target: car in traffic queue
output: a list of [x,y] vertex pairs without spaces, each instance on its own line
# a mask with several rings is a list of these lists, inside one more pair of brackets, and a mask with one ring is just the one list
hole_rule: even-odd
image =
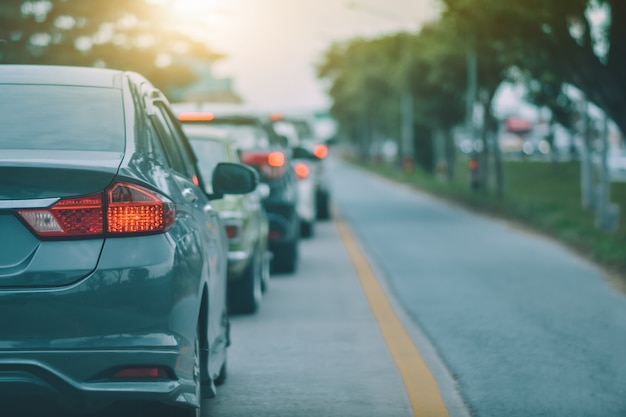
[[176,103],[174,107],[183,125],[202,125],[214,132],[230,136],[237,144],[241,161],[257,170],[261,182],[268,186],[269,194],[261,200],[267,214],[269,224],[268,243],[272,256],[270,267],[272,272],[292,273],[297,270],[299,257],[300,225],[297,209],[299,199],[296,174],[292,168],[291,153],[279,136],[275,135],[266,121],[254,111],[231,106],[224,110],[211,103]]
[[[301,116],[287,116],[281,113],[271,113],[268,118],[276,133],[286,138],[288,145],[292,150],[294,160],[298,163],[307,165],[309,181],[313,183],[314,191],[313,202],[316,220],[326,220],[331,217],[330,202],[331,190],[326,165],[326,159],[329,153],[328,145],[317,138],[315,132],[307,119]],[[307,189],[301,193],[306,194]]]
[[[223,221],[229,242],[228,261],[228,295],[229,313],[251,314],[256,312],[261,304],[262,294],[269,286],[269,264],[271,257],[268,247],[268,234],[269,230],[267,216],[260,200],[270,194],[266,184],[259,184],[253,193],[238,195],[228,195],[213,203]],[[212,131],[205,126],[185,124],[183,128],[197,156],[199,169],[206,179],[220,162],[240,163],[237,143],[227,136]],[[205,188],[210,189],[212,184],[207,183]]]
[[210,202],[228,194],[248,193],[255,188],[257,176],[250,168],[240,164],[220,163],[212,173],[212,194],[207,194],[191,148],[164,95],[140,74],[107,69],[53,66],[0,65],[0,77],[0,281],[0,392],[3,414],[23,405],[58,406],[85,413],[127,403],[168,408],[171,416],[200,416],[202,399],[215,396],[215,385],[224,382],[230,329],[226,301],[227,240],[222,222]]

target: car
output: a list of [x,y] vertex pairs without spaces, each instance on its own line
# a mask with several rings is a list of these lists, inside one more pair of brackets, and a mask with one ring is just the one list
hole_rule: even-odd
[[72,411],[89,412],[126,404],[165,407],[172,416],[200,416],[202,399],[215,396],[215,385],[224,382],[230,329],[226,303],[227,240],[223,224],[209,202],[225,195],[251,192],[256,186],[256,174],[245,165],[222,163],[212,173],[212,194],[207,194],[191,148],[164,95],[140,74],[108,69],[54,66],[0,65],[0,231],[0,339],[0,380],[3,414],[15,406],[62,407]]
[[294,160],[307,164],[309,167],[309,174],[314,185],[314,202],[315,218],[319,220],[326,220],[331,217],[330,202],[330,182],[328,176],[326,165],[326,159],[329,153],[328,145],[317,138],[316,134],[307,118],[302,116],[288,116],[282,113],[270,113],[268,118],[274,129],[278,134],[286,138],[289,146],[292,149]]
[[299,255],[300,231],[300,221],[297,210],[299,198],[297,180],[291,161],[291,150],[286,147],[282,137],[275,134],[268,122],[261,114],[247,107],[231,106],[224,108],[212,103],[175,103],[174,107],[183,125],[204,125],[207,129],[229,135],[238,143],[241,161],[257,170],[261,182],[269,187],[269,195],[261,200],[269,221],[269,248],[272,254],[271,271],[281,273],[292,273],[297,270]]
[[[239,195],[229,195],[213,203],[224,223],[229,241],[228,264],[228,301],[230,313],[252,314],[258,310],[262,298],[262,294],[269,284],[269,263],[271,256],[268,247],[268,234],[269,230],[267,216],[260,201],[270,193],[267,184],[259,184],[254,193]],[[203,125],[185,124],[184,130],[197,156],[199,169],[204,178],[207,178],[219,162],[229,162],[240,163],[239,150],[236,142],[226,135],[217,134]],[[211,184],[207,183],[205,188],[211,188]]]

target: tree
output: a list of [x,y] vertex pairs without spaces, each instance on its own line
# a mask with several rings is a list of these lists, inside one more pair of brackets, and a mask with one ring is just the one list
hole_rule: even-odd
[[608,114],[620,128],[622,132],[626,132],[626,102],[622,93],[626,88],[626,3],[622,0],[527,0],[523,2],[515,0],[444,0],[450,12],[462,17],[466,24],[488,29],[492,38],[503,44],[508,51],[515,51],[518,65],[533,72],[548,69],[556,74],[558,78],[582,91],[588,99]]
[[188,68],[175,62],[175,55],[193,56],[198,59],[213,60],[219,59],[220,55],[214,52],[203,42],[193,38],[176,27],[168,25],[167,4],[144,0],[109,0],[105,2],[97,0],[3,0],[0,6],[0,64],[45,64],[98,66],[137,71],[144,75],[165,92],[170,85],[182,86],[194,81],[194,77]]

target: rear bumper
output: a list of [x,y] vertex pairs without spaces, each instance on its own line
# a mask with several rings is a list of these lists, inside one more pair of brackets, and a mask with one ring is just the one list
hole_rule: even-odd
[[[99,371],[120,362],[121,357],[128,359],[132,352],[126,351],[58,351],[32,351],[0,353],[0,402],[11,409],[27,408],[36,405],[46,405],[81,412],[90,412],[99,410],[115,402],[127,400],[151,401],[187,407],[198,407],[198,401],[193,381],[175,379],[122,381],[106,377]],[[132,351],[135,358],[132,363],[141,363],[152,366],[156,363],[175,370],[177,356],[174,352],[142,351]],[[60,370],[66,361],[71,361],[84,368],[86,372],[93,373],[93,377],[87,380],[77,379]],[[28,404],[19,400],[28,400]]]
[[[200,298],[201,270],[200,251],[197,258],[182,255],[195,252],[182,250],[187,241],[175,242],[166,234],[128,239],[111,239],[106,242],[96,271],[72,285],[50,288],[0,289],[0,346],[0,397],[4,397],[51,398],[73,408],[94,408],[115,400],[133,399],[158,401],[174,405],[179,404],[193,407],[197,402],[193,380],[193,357]],[[161,380],[121,380],[112,378],[118,369],[156,366],[165,370],[169,376]],[[13,403],[7,399],[0,404]],[[68,256],[77,256],[75,251]]]

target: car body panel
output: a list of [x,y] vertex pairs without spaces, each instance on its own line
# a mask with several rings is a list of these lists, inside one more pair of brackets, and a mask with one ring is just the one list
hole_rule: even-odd
[[[200,336],[200,357],[206,357],[201,374],[202,381],[216,378],[225,360],[225,350],[229,342],[226,303],[227,242],[221,221],[203,189],[195,185],[194,156],[186,153],[179,126],[169,113],[167,100],[146,80],[137,74],[88,68],[11,66],[0,66],[0,87],[7,83],[68,86],[80,85],[119,90],[119,107],[124,109],[121,128],[114,129],[123,145],[121,152],[20,149],[21,143],[9,151],[12,141],[5,140],[0,153],[0,287],[0,315],[13,319],[0,321],[0,384],[3,396],[26,391],[56,393],[59,401],[65,405],[90,407],[97,403],[123,399],[147,399],[189,407],[199,407],[198,387],[199,381],[194,373],[194,347],[196,337]],[[48,207],[60,198],[104,193],[111,183],[134,184],[175,204],[175,220],[170,228],[161,233],[114,236],[107,234],[90,238],[37,238],[19,217],[18,210],[23,208]],[[125,367],[140,367],[149,364],[166,371],[167,378],[119,380],[113,377],[115,371]],[[184,161],[184,169],[175,170],[161,148],[169,140],[178,147]],[[154,98],[154,108],[145,105]],[[5,113],[10,107],[0,106]]]

